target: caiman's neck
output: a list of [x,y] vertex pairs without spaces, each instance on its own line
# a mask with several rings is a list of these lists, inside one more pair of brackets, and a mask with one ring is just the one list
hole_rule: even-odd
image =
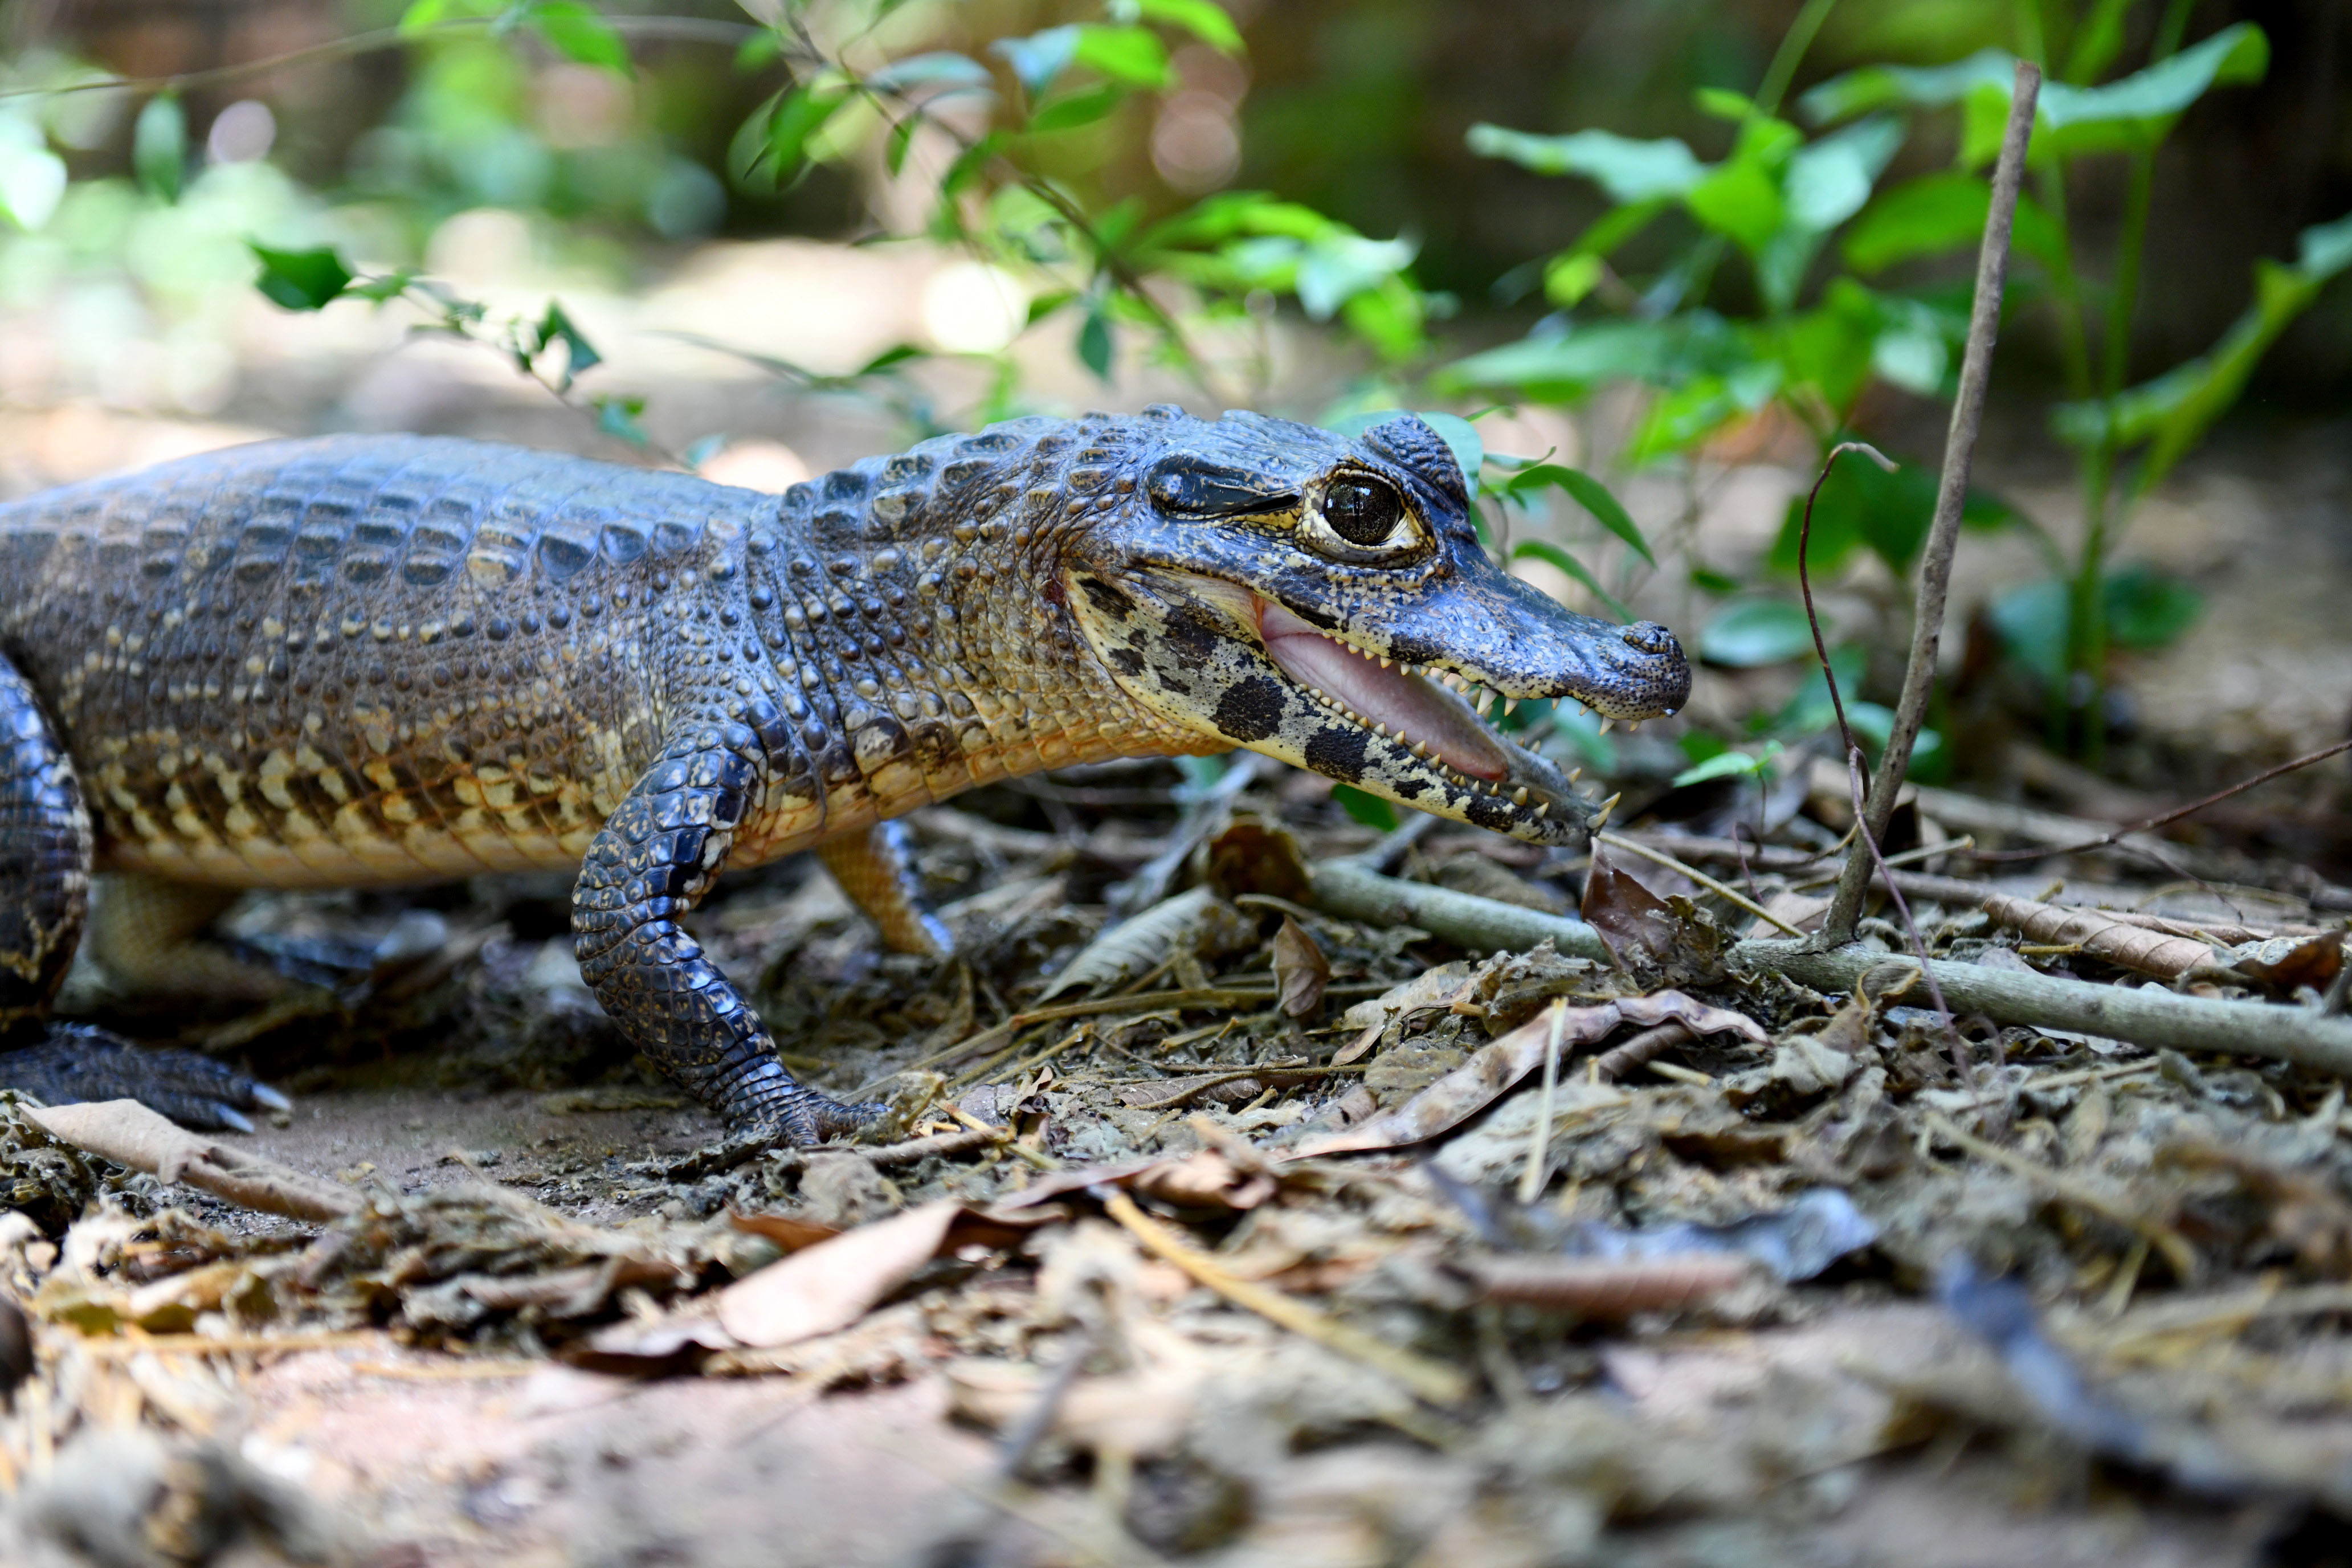
[[817,778],[772,784],[768,806],[737,851],[786,853],[793,842],[889,817],[993,780],[1111,758],[1226,751],[1230,742],[1170,723],[1125,695],[1087,644],[1068,608],[1058,545],[1066,530],[1082,525],[1090,497],[1071,494],[1049,436],[977,476],[941,468],[922,449],[831,475],[789,492],[774,514],[754,521],[738,549],[743,568],[716,616],[728,630],[740,618],[744,652],[772,670],[784,715],[818,759]]

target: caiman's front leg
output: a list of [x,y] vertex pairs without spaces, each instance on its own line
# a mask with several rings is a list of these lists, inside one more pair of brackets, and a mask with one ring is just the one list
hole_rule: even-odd
[[573,895],[575,949],[583,979],[628,1038],[670,1077],[733,1124],[773,1129],[803,1144],[855,1130],[879,1115],[882,1106],[847,1106],[796,1083],[780,1064],[766,1026],[675,918],[698,905],[722,867],[736,829],[756,805],[766,773],[766,754],[755,731],[740,723],[698,723],[671,742],[591,843]]

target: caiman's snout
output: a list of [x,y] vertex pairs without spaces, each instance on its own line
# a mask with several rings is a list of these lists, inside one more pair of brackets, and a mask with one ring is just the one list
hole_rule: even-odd
[[1679,710],[1688,700],[1691,683],[1690,667],[1680,642],[1669,629],[1656,622],[1642,621],[1619,627],[1618,640],[1625,651],[1622,655],[1613,650],[1606,661],[1610,700],[1600,705],[1606,711],[1631,718],[1670,715]]

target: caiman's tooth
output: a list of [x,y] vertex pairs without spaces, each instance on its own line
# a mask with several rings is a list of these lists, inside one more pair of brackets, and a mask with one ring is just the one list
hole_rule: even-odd
[[1326,700],[1324,692],[1319,689],[1309,687],[1310,696],[1318,702]]
[[1574,784],[1581,777],[1581,766],[1570,769],[1567,775],[1568,780],[1570,784]]
[[1537,805],[1534,815],[1538,819],[1543,819],[1548,817],[1551,802],[1547,801]]
[[1628,721],[1627,727],[1629,734],[1639,731],[1641,721]]
[[1515,804],[1524,806],[1529,803],[1530,795],[1528,789],[1523,785],[1515,790],[1512,797]]
[[1604,718],[1600,722],[1598,728],[1599,733],[1605,735],[1611,732],[1614,726],[1616,721],[1612,718]]
[[1520,700],[1516,698],[1507,697],[1503,700],[1503,708],[1506,718],[1515,713]]
[[1377,722],[1373,726],[1378,736],[1385,739],[1389,733],[1384,723]]
[[1387,656],[1380,656],[1378,661],[1381,668],[1385,670],[1391,668],[1392,659]]
[[1591,824],[1591,830],[1597,831],[1604,826],[1614,807],[1622,797],[1622,792],[1612,795],[1601,805]]
[[1490,716],[1495,704],[1495,695],[1491,690],[1482,686],[1475,700],[1475,709],[1482,720]]

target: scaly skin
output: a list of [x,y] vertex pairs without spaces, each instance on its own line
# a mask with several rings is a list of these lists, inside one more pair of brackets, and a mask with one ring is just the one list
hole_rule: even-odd
[[[793,1083],[758,1017],[677,923],[721,871],[824,844],[828,864],[901,948],[937,946],[881,824],[979,783],[1082,762],[1252,747],[1414,805],[1546,843],[1580,835],[1581,805],[1548,764],[1496,740],[1455,743],[1466,774],[1295,680],[1271,654],[1278,631],[1488,683],[1506,696],[1573,696],[1628,718],[1672,710],[1689,678],[1670,635],[1576,617],[1494,570],[1469,528],[1460,471],[1427,426],[1404,418],[1355,441],[1249,415],[1209,424],[1159,408],[1140,416],[1022,421],[861,463],[774,497],[561,456],[448,439],[356,436],[239,447],[0,508],[0,1028],[15,1030],[0,1077],[61,1099],[122,1075],[119,1051],[75,1079],[76,1042],[44,1037],[49,1000],[79,935],[91,869],[218,887],[320,888],[414,883],[507,869],[579,868],[573,913],[583,976],[632,1041],[715,1110],[804,1141],[856,1126],[865,1115]],[[179,1092],[228,1113],[263,1093],[153,1052]],[[1394,520],[1393,535],[1368,549],[1333,532],[1333,517],[1362,534]]]

